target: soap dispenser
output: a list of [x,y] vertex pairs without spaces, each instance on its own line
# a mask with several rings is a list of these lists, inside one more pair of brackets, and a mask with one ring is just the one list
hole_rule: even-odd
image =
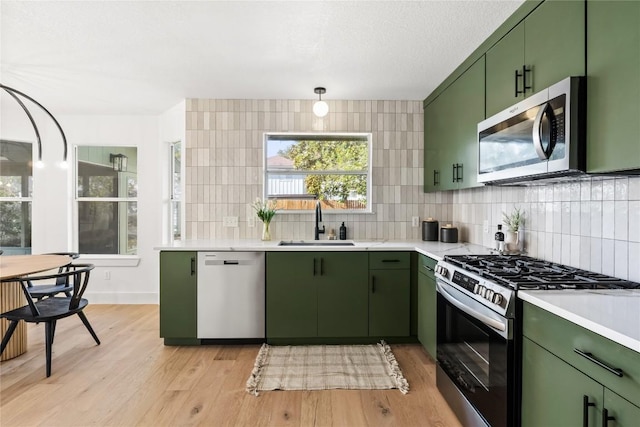
[[339,239],[342,240],[346,240],[347,229],[343,221],[342,224],[339,229]]

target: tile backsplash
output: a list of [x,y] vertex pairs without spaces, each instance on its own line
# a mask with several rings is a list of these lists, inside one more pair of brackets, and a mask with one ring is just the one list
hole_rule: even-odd
[[[504,213],[518,206],[525,212],[525,250],[532,256],[640,282],[640,177],[586,178],[578,181],[526,187],[482,187],[473,189],[425,194],[423,190],[423,118],[421,101],[327,101],[331,112],[322,120],[312,114],[313,100],[247,100],[189,99],[187,105],[185,200],[187,239],[259,238],[261,233],[260,221],[250,228],[247,219],[256,216],[249,204],[262,195],[263,175],[263,133],[271,132],[371,132],[373,136],[372,179],[373,214],[324,214],[326,228],[337,230],[342,220],[348,226],[348,239],[365,240],[415,240],[421,238],[421,227],[412,227],[411,217],[434,217],[442,224],[450,222],[459,227],[460,240],[493,247],[493,236]],[[272,223],[272,239],[313,239],[314,214],[279,214]],[[238,227],[223,227],[223,216],[238,216]],[[484,220],[488,222],[488,232],[484,232]]]

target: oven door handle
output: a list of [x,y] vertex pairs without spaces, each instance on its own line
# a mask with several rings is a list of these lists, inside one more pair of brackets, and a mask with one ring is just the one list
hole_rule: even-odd
[[457,308],[469,315],[479,320],[488,326],[499,331],[504,332],[506,331],[506,326],[500,322],[474,310],[470,308],[464,304],[458,301],[454,296],[447,292],[445,288],[441,285],[441,281],[437,281],[437,286],[438,290],[445,299]]

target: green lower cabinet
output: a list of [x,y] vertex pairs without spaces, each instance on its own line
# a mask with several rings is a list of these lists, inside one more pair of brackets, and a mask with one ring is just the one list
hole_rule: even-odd
[[160,256],[160,336],[165,338],[165,344],[198,344],[197,335],[197,253],[181,251],[161,251]]
[[437,296],[434,269],[436,261],[423,255],[420,255],[418,265],[419,270],[418,275],[418,339],[425,349],[435,361],[436,358],[437,340],[436,341],[437,303]]
[[608,417],[612,417],[615,419],[609,421],[609,426],[636,426],[640,425],[640,407],[634,405],[605,387],[604,394],[604,407],[607,411]]
[[410,270],[370,270],[369,275],[369,319],[368,330],[369,336],[390,337],[408,337],[410,333]]
[[316,259],[315,254],[310,252],[279,252],[266,254],[266,333],[268,338],[309,337],[317,336],[318,309],[316,276],[314,272]]
[[598,383],[525,337],[523,341],[522,386],[522,427],[552,427],[583,426],[583,396],[587,396],[590,402],[596,405],[588,408],[588,427],[600,426],[603,397],[603,387]]
[[367,271],[367,254],[362,252],[324,252],[318,258],[322,264],[320,268],[321,275],[317,277],[318,281],[317,289],[318,337],[361,337],[367,335]]
[[358,252],[268,252],[266,259],[266,323],[267,339],[278,338],[358,337],[367,335],[367,254]]

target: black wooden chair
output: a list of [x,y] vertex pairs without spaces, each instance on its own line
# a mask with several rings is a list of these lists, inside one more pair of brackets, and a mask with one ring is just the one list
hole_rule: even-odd
[[[0,318],[6,318],[10,323],[0,346],[0,355],[3,353],[20,320],[30,323],[45,323],[46,359],[46,377],[51,376],[51,354],[57,320],[77,314],[98,345],[101,343],[82,310],[89,304],[82,296],[89,282],[90,272],[95,266],[91,264],[76,264],[69,266],[68,270],[53,274],[38,276],[29,276],[21,278],[5,279],[9,281],[19,281],[23,289],[28,305],[0,314]],[[49,297],[34,302],[28,290],[28,282],[48,281],[55,279],[56,281],[61,278],[72,287],[72,293],[70,297]]]
[[[62,292],[68,297],[70,297],[74,287],[68,282],[69,276],[61,276],[56,278],[55,282],[51,283],[45,283],[37,285],[33,285],[29,281],[27,285],[29,293],[31,297],[40,300],[46,297],[51,297]],[[64,255],[69,256],[70,262],[79,257],[79,254],[75,252],[58,252],[46,254],[49,255]],[[59,267],[58,272],[61,273],[70,269],[71,265],[69,264],[65,266]]]

